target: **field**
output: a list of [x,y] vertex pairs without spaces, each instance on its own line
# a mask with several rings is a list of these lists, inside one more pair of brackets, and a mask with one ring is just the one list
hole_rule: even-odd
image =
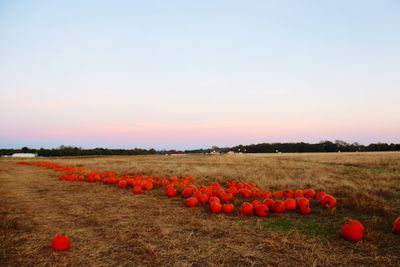
[[[39,159],[64,165],[80,166],[102,170],[114,170],[120,173],[137,173],[165,177],[191,175],[195,177],[194,183],[202,184],[217,181],[223,182],[234,179],[254,182],[262,188],[270,191],[313,187],[317,190],[324,190],[338,198],[338,206],[334,211],[313,206],[313,215],[303,216],[295,212],[283,214],[272,214],[267,218],[247,217],[236,215],[212,215],[205,207],[185,208],[181,197],[167,198],[162,188],[134,196],[131,190],[95,183],[59,181],[57,171],[40,168],[16,165],[17,159],[0,159],[0,266],[42,265],[97,266],[213,266],[217,265],[240,266],[400,266],[400,237],[391,233],[392,222],[400,213],[400,153],[334,153],[328,154],[270,154],[248,155],[125,156]],[[340,234],[341,225],[349,218],[357,218],[365,225],[366,233],[362,241],[355,243],[343,240]],[[64,252],[54,252],[51,248],[51,240],[56,232],[66,232],[71,239],[71,249]]]

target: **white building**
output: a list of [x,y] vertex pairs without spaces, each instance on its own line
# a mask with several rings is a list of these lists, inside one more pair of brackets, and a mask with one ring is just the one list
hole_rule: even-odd
[[10,157],[17,158],[32,158],[37,157],[37,154],[35,153],[15,153]]

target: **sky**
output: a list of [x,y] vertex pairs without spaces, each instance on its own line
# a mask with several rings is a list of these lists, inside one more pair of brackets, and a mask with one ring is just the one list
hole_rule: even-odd
[[265,142],[318,142],[322,140],[341,140],[366,144],[374,142],[400,142],[400,1],[284,1],[182,1],[8,1],[0,0],[0,148],[40,147],[49,148],[67,145],[85,147],[180,149],[206,148],[215,145],[220,147]]

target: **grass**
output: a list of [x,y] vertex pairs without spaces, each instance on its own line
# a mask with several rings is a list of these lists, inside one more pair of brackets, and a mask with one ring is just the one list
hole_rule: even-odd
[[276,218],[272,218],[268,220],[265,220],[265,225],[267,229],[275,231],[280,231],[285,233],[292,232],[303,234],[313,235],[318,236],[328,236],[329,232],[326,226],[322,223],[311,217],[293,218],[281,217]]
[[[335,212],[326,211],[313,203],[313,214],[308,217],[304,217],[294,212],[281,215],[272,215],[266,218],[216,215],[210,215],[206,208],[186,209],[181,198],[167,199],[162,190],[157,189],[135,197],[129,190],[97,184],[62,182],[54,171],[15,164],[16,159],[0,159],[0,266],[47,266],[51,265],[72,266],[222,266],[361,266],[400,266],[400,237],[391,234],[391,226],[395,218],[400,215],[400,153],[318,153],[313,154],[270,154],[218,156],[191,155],[179,157],[153,156],[126,156],[63,158],[50,158],[45,160],[66,165],[83,166],[101,171],[114,170],[120,174],[129,173],[141,173],[162,177],[193,175],[197,184],[235,179],[255,182],[261,187],[270,191],[311,187],[331,193],[338,199],[338,206]],[[366,230],[365,238],[355,245],[340,238],[340,226],[349,218],[357,218],[363,222]],[[59,232],[66,232],[72,240],[71,250],[61,253],[53,252],[50,245],[52,237]]]

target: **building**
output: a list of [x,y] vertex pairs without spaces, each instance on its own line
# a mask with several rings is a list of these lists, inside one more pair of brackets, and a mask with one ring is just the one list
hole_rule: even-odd
[[10,157],[17,158],[33,158],[39,156],[35,153],[15,153]]

